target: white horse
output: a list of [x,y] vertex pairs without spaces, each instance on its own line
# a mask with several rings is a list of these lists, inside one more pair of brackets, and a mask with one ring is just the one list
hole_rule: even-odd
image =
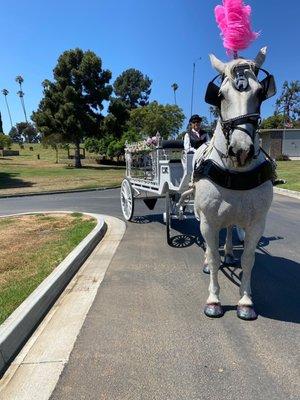
[[[255,185],[256,175],[260,173],[260,166],[267,164],[265,155],[260,151],[258,132],[261,102],[275,94],[275,85],[274,80],[272,94],[266,84],[266,80],[259,82],[257,77],[258,71],[266,58],[266,48],[262,48],[254,61],[239,58],[226,63],[221,62],[214,55],[210,55],[211,62],[214,68],[222,75],[223,81],[217,93],[209,93],[209,97],[217,96],[215,105],[219,101],[220,111],[220,117],[210,145],[205,151],[204,158],[211,160],[238,179],[244,176],[251,178],[253,188],[234,189],[219,185],[205,175],[198,179],[194,178],[195,190],[195,213],[199,215],[201,232],[206,242],[205,263],[209,265],[210,273],[209,295],[204,311],[208,317],[219,317],[224,315],[219,296],[220,289],[218,281],[218,272],[221,262],[219,251],[219,231],[223,228],[229,228],[225,248],[225,256],[233,257],[231,234],[231,225],[237,225],[245,230],[244,250],[241,260],[241,265],[243,271],[240,288],[240,298],[237,309],[237,316],[243,319],[250,320],[257,318],[251,296],[251,274],[254,263],[256,246],[264,231],[266,216],[271,204],[273,196],[273,187],[270,176],[265,177],[263,183]],[[203,151],[199,149],[196,158],[201,159]],[[245,171],[257,171],[253,175],[245,174]]]

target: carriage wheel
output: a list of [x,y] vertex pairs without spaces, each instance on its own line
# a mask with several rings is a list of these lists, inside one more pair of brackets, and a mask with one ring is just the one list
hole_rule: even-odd
[[126,177],[122,182],[121,187],[120,197],[121,201],[121,206],[123,214],[125,220],[129,221],[132,219],[134,211],[134,198],[133,193],[132,186],[130,182]]
[[236,226],[236,230],[239,241],[243,244],[245,239],[245,231],[243,229],[238,226]]
[[166,201],[166,208],[165,217],[166,229],[167,239],[167,243],[170,244],[171,240],[170,232],[171,230],[171,199],[169,193],[169,191],[167,191],[165,199]]

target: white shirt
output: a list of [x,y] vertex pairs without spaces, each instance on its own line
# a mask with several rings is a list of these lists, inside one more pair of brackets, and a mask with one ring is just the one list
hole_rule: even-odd
[[[190,140],[189,133],[187,132],[184,137],[184,148],[186,152],[194,152],[197,150],[191,146]],[[192,132],[202,140],[206,139],[208,140],[207,134],[205,133],[204,133],[200,135],[200,133],[193,129],[192,128]]]

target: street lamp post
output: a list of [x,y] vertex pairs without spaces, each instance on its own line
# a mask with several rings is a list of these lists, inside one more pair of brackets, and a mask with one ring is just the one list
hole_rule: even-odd
[[193,67],[192,82],[192,86],[191,103],[191,117],[193,114],[193,110],[194,94],[194,87],[195,77],[195,73],[196,65],[197,61],[201,60],[201,57],[197,58],[193,63]]

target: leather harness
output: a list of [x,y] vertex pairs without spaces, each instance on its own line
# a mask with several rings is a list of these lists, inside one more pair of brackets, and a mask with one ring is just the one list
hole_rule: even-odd
[[266,160],[260,165],[249,171],[231,171],[221,167],[211,159],[207,159],[202,162],[195,168],[193,176],[193,181],[196,182],[203,178],[207,178],[222,187],[233,190],[249,190],[259,186],[269,180],[272,180],[273,174],[273,166],[270,160]]
[[[274,181],[276,164],[267,154],[267,159],[261,164],[249,171],[234,171],[220,167],[217,163],[210,159],[202,160],[197,165],[197,162],[194,169],[193,178],[194,183],[200,179],[207,178],[222,187],[233,190],[249,190],[259,186],[269,180]],[[231,136],[233,130],[241,130],[250,136],[253,142],[257,133],[261,118],[259,113],[253,113],[239,116],[228,120],[223,120],[220,114],[220,119],[222,131],[226,139],[227,149],[228,150]],[[221,100],[219,96],[219,88],[214,82],[217,76],[209,84],[207,90],[205,99],[208,103],[220,108]],[[261,70],[267,74],[267,78],[260,82],[263,88],[263,93],[261,98],[261,102],[267,98],[275,94],[276,90],[274,79],[266,70]],[[235,84],[237,90],[241,91],[245,90],[248,84],[246,81],[242,70],[239,70]],[[253,125],[253,133],[240,126],[249,123]],[[257,158],[259,153],[263,149],[259,149],[259,152],[252,158]],[[221,154],[221,157],[228,158],[228,151],[227,155]]]

